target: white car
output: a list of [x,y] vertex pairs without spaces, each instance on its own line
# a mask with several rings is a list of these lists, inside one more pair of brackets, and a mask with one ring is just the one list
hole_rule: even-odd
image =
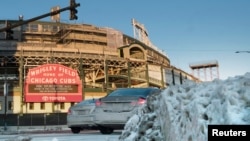
[[98,125],[99,129],[102,134],[109,134],[113,133],[113,130],[118,129],[123,129],[126,123],[131,116],[134,115],[139,106],[143,105],[147,101],[147,97],[154,94],[158,94],[162,91],[160,89],[152,87],[147,87],[149,88],[120,88],[115,90],[106,96],[97,100],[96,99],[95,118],[95,124]]
[[95,115],[94,117],[93,112],[95,108],[95,99],[87,99],[89,100],[85,100],[69,108],[67,116],[67,125],[70,129],[71,128],[72,133],[78,133],[82,130],[87,129],[98,129],[94,121]]

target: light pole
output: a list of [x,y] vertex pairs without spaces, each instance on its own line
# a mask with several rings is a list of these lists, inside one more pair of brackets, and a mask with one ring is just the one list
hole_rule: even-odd
[[6,63],[4,59],[3,59],[1,63],[0,64],[2,68],[3,66],[4,70],[4,82],[3,87],[4,91],[3,89],[4,97],[4,129],[6,132],[7,128],[7,102],[8,90],[9,92],[8,87],[7,77],[6,70]]
[[4,88],[4,99],[5,103],[4,108],[4,129],[6,132],[7,128],[7,103],[8,89],[8,84],[6,78],[6,71],[5,69],[5,73]]
[[234,53],[250,53],[250,51],[237,51]]
[[7,120],[6,122],[7,118],[7,102],[8,90],[9,92],[8,88],[8,84],[5,80],[4,85],[4,129],[6,132],[7,128]]

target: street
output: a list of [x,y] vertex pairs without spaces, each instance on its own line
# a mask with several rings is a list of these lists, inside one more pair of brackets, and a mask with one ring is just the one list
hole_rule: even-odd
[[86,130],[88,131],[82,131],[78,134],[68,133],[70,132],[64,133],[30,133],[24,134],[6,135],[1,135],[0,137],[0,141],[16,141],[13,139],[15,139],[19,138],[19,140],[17,141],[21,141],[20,138],[25,138],[31,137],[31,141],[70,141],[68,140],[75,141],[97,141],[117,141],[119,136],[121,133],[121,131],[116,131],[112,134],[108,135],[104,135],[102,134],[97,130],[90,130],[92,131]]

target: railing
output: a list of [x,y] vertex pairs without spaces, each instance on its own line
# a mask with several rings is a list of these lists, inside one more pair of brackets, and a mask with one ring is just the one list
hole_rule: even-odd
[[[46,127],[48,125],[64,125],[68,124],[66,122],[67,113],[45,113],[43,114],[8,114],[7,117],[7,126],[42,126]],[[0,120],[0,126],[2,126],[5,124],[1,121],[3,120]],[[0,114],[0,119],[4,119],[3,118],[4,114]]]
[[47,47],[52,48],[50,47],[54,48],[52,47],[57,47],[57,44],[53,43],[17,43],[17,46],[20,47]]

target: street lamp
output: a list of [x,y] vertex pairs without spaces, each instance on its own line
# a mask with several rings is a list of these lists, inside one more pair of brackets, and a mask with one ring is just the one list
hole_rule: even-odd
[[237,51],[234,53],[250,53],[250,51]]

